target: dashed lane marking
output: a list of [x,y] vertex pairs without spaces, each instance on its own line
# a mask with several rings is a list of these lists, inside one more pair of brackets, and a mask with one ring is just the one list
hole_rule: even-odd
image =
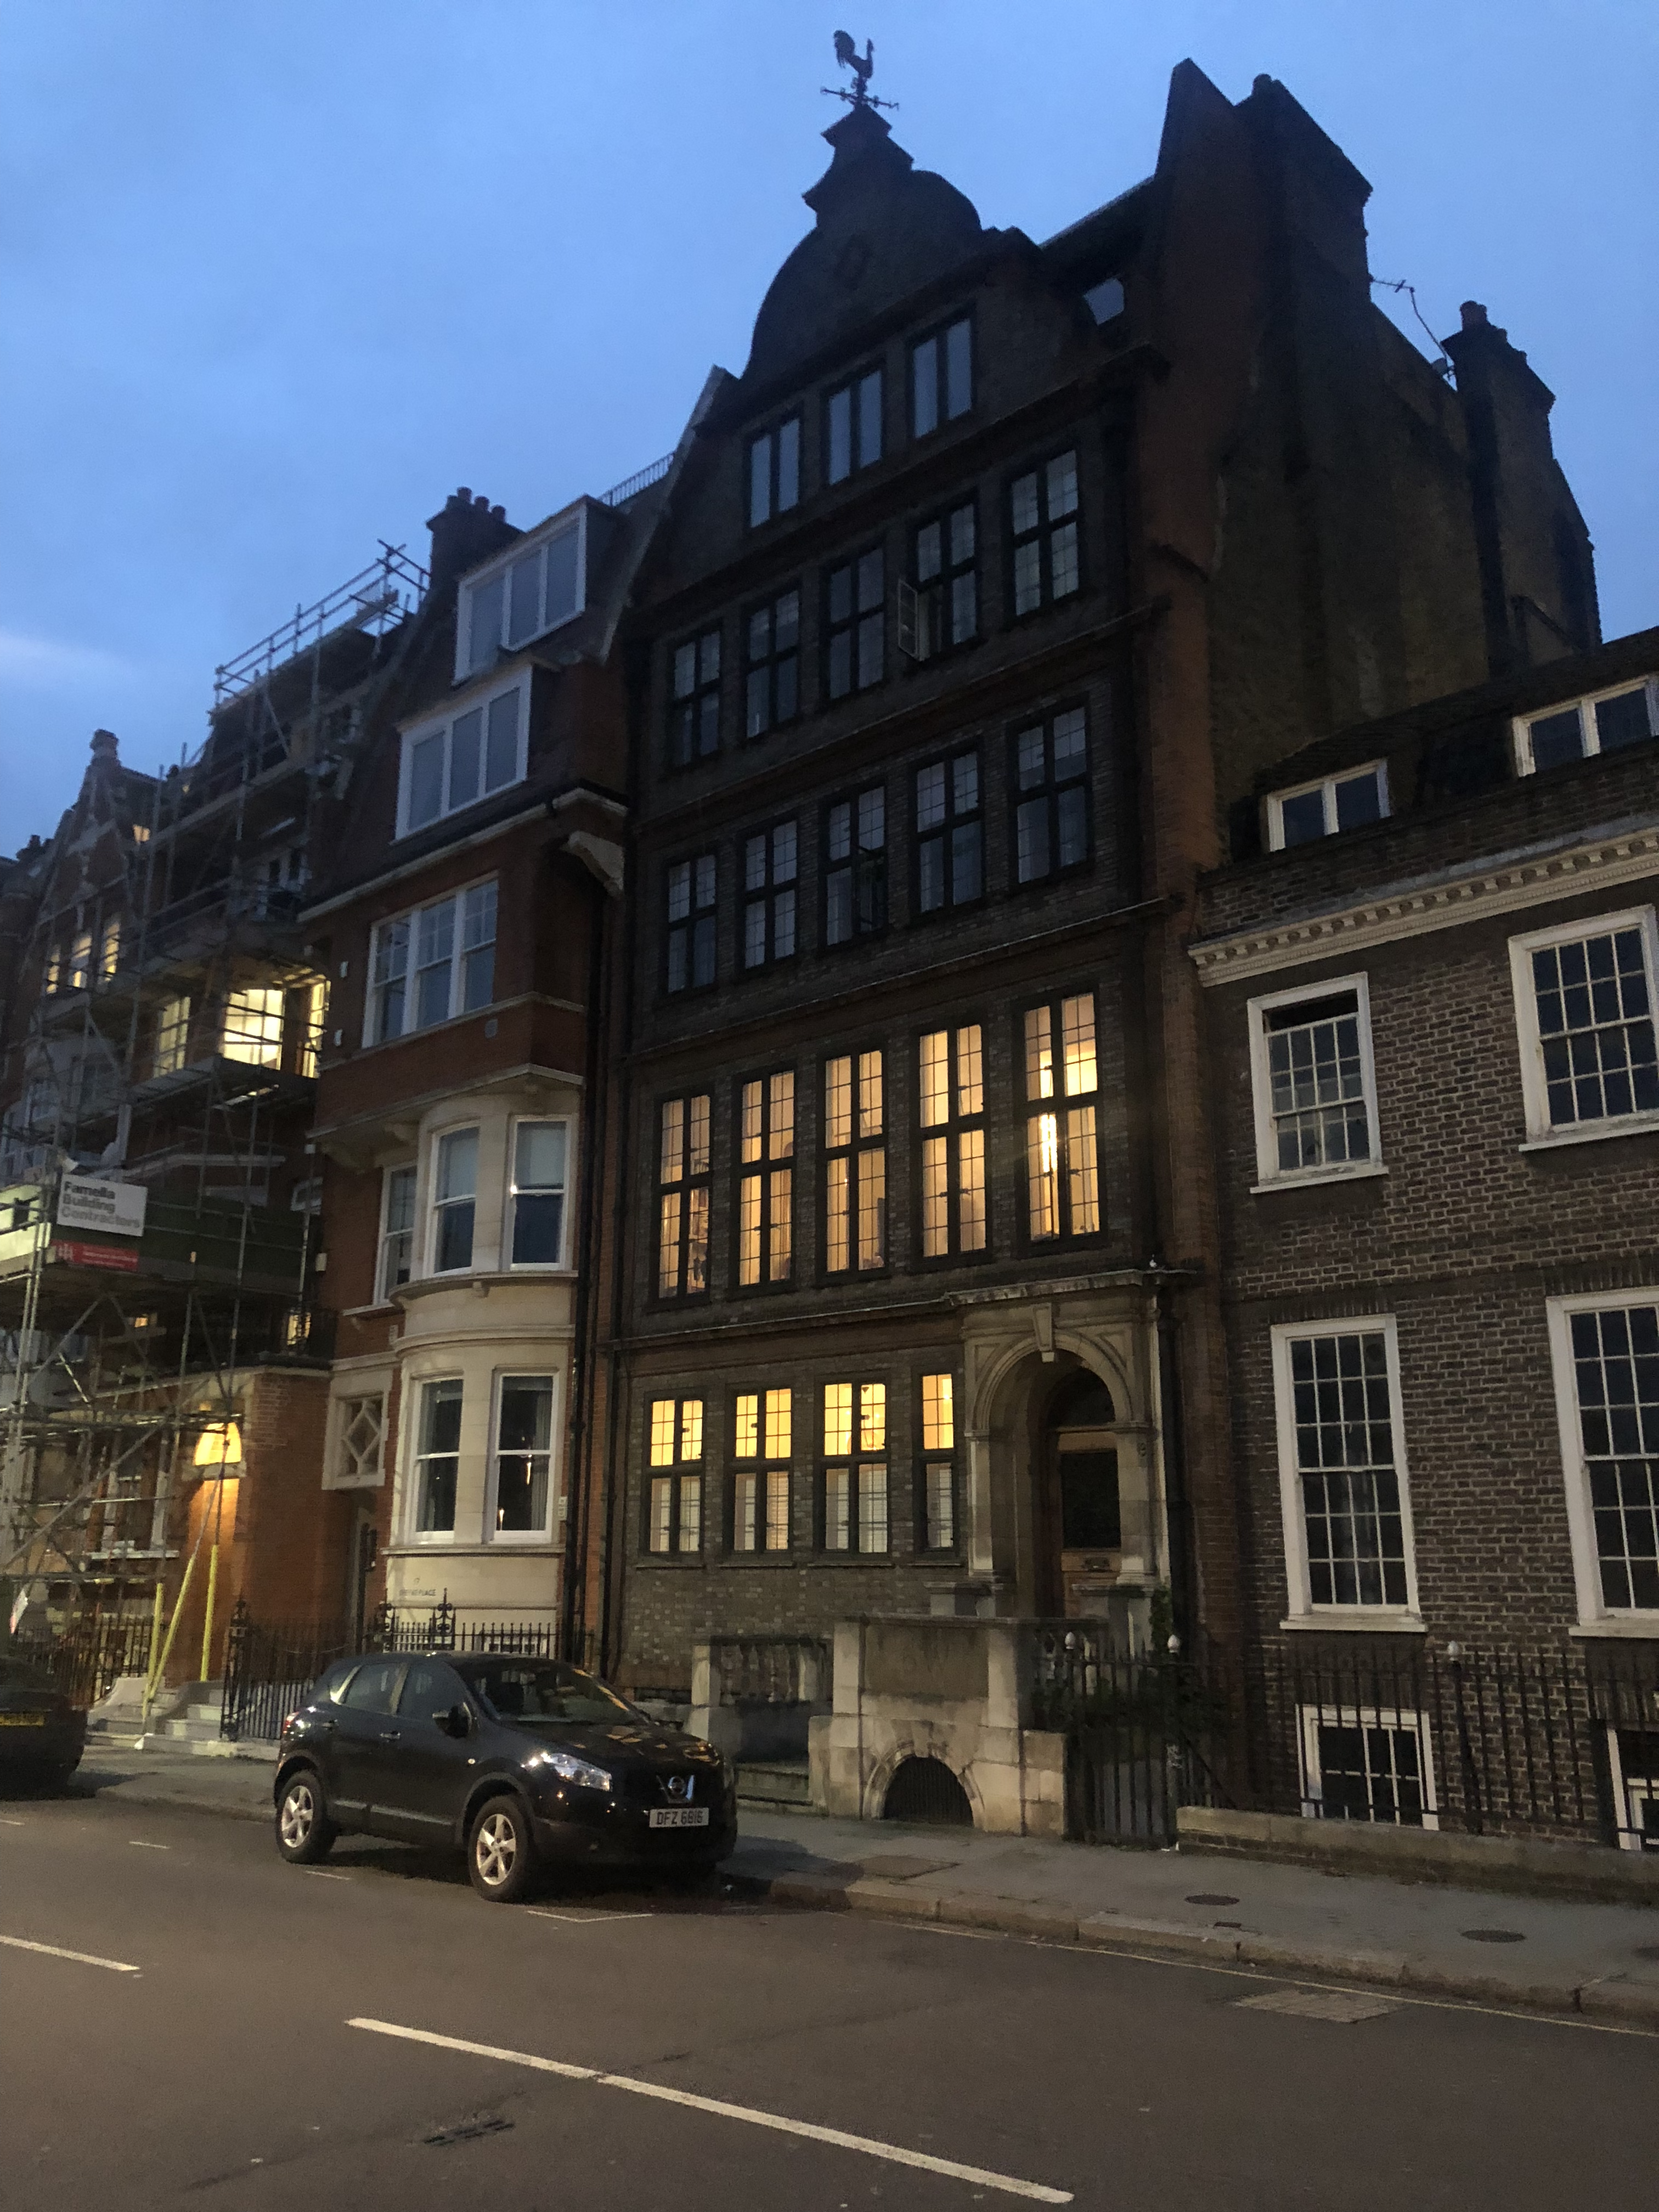
[[314,1878],[326,1879],[339,1881],[349,1882],[352,1877],[349,1874],[335,1870],[310,1867],[299,1869],[303,1873]]
[[524,1910],[532,1916],[544,1917],[573,1925],[585,1926],[612,1922],[646,1919],[655,1917],[648,1913],[601,1911],[582,1914],[564,1912],[551,1909],[526,1906]]
[[352,2018],[345,2023],[349,2027],[475,2057],[484,2057],[632,2094],[863,2154],[895,2165],[926,2171],[1024,2199],[1050,2204],[1066,2204],[1074,2201],[1071,2192],[844,2131],[672,2088],[665,2085],[370,2018]]
[[165,1851],[170,1850],[171,1846],[166,1844],[148,1841],[143,1839],[128,1838],[129,1847]]
[[125,1974],[139,1974],[142,1970],[137,1966],[74,1950],[8,1936],[0,1936],[0,1945],[30,1953],[49,1956]]

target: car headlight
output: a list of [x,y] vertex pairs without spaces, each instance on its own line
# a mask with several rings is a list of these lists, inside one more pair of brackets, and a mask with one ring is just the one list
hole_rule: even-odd
[[608,1771],[586,1761],[568,1752],[557,1749],[544,1749],[532,1755],[528,1763],[531,1767],[550,1770],[564,1780],[575,1785],[607,1792],[612,1788],[612,1777]]

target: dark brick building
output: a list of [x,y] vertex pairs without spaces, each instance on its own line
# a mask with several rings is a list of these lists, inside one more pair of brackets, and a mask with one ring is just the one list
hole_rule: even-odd
[[1370,301],[1362,211],[1370,187],[1279,85],[1265,78],[1236,106],[1187,64],[1176,73],[1156,173],[1043,245],[993,228],[860,105],[825,133],[834,160],[806,198],[816,220],[763,301],[744,374],[713,377],[687,435],[622,640],[632,663],[635,826],[631,990],[617,1013],[618,1125],[627,1133],[609,1331],[617,1387],[604,1577],[611,1662],[633,1684],[684,1688],[693,1644],[713,1632],[819,1633],[854,1613],[1103,1613],[1144,1636],[1158,1590],[1228,1640],[1243,1627],[1209,1120],[1190,900],[1267,765],[1340,728],[1596,640],[1590,549],[1548,444],[1548,394],[1501,334],[1470,310],[1454,386],[1408,346]]

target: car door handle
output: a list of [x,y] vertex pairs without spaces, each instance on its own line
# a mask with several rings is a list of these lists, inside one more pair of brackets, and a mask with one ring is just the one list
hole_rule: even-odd
[[379,1734],[378,1741],[383,1744],[391,1744],[400,1741],[400,1730],[387,1731]]

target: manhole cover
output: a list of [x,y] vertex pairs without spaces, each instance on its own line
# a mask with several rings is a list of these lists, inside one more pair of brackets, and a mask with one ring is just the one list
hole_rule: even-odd
[[1239,2001],[1234,2008],[1249,2009],[1345,2025],[1386,2014],[1398,2008],[1394,2002],[1371,1996],[1337,1990],[1283,1989]]
[[1477,1928],[1461,1931],[1465,1939],[1480,1942],[1504,1944],[1522,1942],[1526,1939],[1522,1932],[1497,1928]]
[[1191,1905],[1214,1906],[1227,1906],[1237,1904],[1239,1900],[1237,1897],[1224,1893],[1198,1893],[1186,1896],[1185,1901]]

